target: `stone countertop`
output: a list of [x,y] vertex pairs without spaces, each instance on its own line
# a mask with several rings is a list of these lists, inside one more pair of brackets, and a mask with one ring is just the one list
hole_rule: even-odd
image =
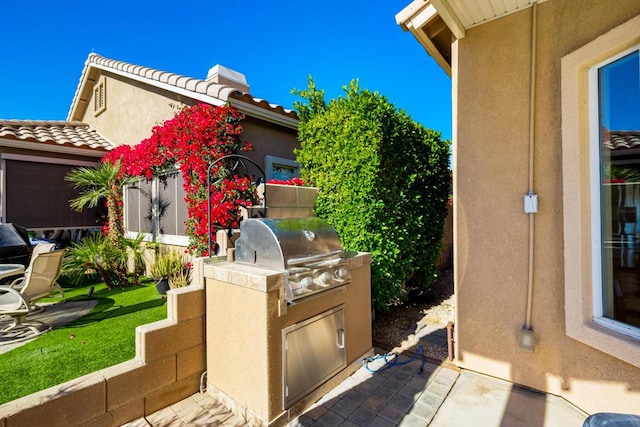
[[204,276],[207,278],[249,288],[263,292],[270,292],[284,286],[285,280],[285,273],[281,271],[273,270],[232,262],[223,262],[209,263],[205,262],[204,267]]
[[[263,292],[270,292],[283,287],[285,282],[285,273],[281,271],[268,269],[235,262],[204,262],[204,274],[205,278],[221,281]],[[349,269],[354,269],[371,263],[371,253],[361,252],[355,255],[347,257],[347,264]]]

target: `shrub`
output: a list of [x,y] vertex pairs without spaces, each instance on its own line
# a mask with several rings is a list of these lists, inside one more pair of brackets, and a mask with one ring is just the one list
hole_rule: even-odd
[[323,90],[317,90],[310,77],[308,90],[293,91],[308,102],[296,102],[300,120],[298,131],[301,147],[296,154],[301,166],[301,177],[320,188],[314,212],[336,228],[346,250],[372,252],[372,300],[377,309],[386,310],[389,303],[402,296],[403,286],[426,287],[433,283],[437,272],[436,264],[439,254],[450,191],[448,166],[449,142],[441,140],[440,134],[415,122],[405,113],[396,109],[386,98],[378,93],[359,89],[357,81],[344,88],[346,95],[325,103]]
[[159,248],[155,256],[154,262],[150,265],[150,274],[156,279],[168,279],[171,288],[176,288],[190,285],[191,269],[191,264],[185,260],[184,256],[174,250],[166,248]]
[[[106,237],[102,234],[97,233],[83,238],[79,241],[71,245],[65,257],[61,273],[69,285],[78,286],[98,275],[109,289],[126,286],[132,283],[136,285],[140,284],[140,277],[144,274],[145,266],[143,254],[144,248],[142,235],[134,239],[120,238],[119,245],[115,245]],[[132,260],[133,267],[130,272],[127,265]]]
[[128,281],[127,270],[126,266],[127,262],[127,253],[123,248],[115,245],[103,235],[99,233],[85,237],[71,246],[65,257],[61,274],[62,272],[72,283],[77,284],[81,283],[87,275],[92,275],[97,273],[105,283],[109,289],[121,286],[128,286]]

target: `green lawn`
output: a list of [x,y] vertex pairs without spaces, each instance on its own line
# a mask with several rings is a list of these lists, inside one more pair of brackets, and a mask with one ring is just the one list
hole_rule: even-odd
[[92,296],[88,296],[89,286],[65,289],[65,300],[72,301],[95,299],[98,303],[90,313],[74,322],[44,334],[35,340],[4,354],[0,354],[0,369],[2,379],[0,389],[0,404],[131,359],[135,356],[135,327],[166,318],[166,300],[158,294],[153,283],[148,283],[121,289],[107,290],[104,284],[95,284],[95,290]]

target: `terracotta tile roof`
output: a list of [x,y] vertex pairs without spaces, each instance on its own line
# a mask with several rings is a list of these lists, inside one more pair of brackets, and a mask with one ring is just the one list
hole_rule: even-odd
[[55,121],[13,120],[0,120],[0,139],[8,139],[41,143],[53,143],[62,146],[68,146],[80,148],[87,148],[104,151],[110,150],[114,148],[113,144],[100,135],[98,132],[85,123],[79,122]]
[[232,100],[237,100],[250,106],[286,117],[287,122],[297,124],[297,115],[295,111],[266,101],[255,97],[236,88],[226,85],[200,79],[183,76],[176,74],[136,65],[103,57],[92,52],[87,58],[68,116],[68,120],[73,120],[75,112],[81,102],[86,100],[82,99],[86,90],[84,86],[88,79],[92,68],[97,68],[113,72],[143,81],[153,86],[160,87],[170,90],[186,91],[192,93],[194,99],[213,104],[221,105],[229,101],[238,108]]
[[640,147],[640,131],[609,131],[609,138],[603,142],[604,147],[613,150],[636,148]]
[[231,93],[238,90],[229,86],[183,76],[176,74],[157,70],[147,67],[135,65],[103,57],[92,52],[87,59],[87,63],[100,65],[106,68],[122,71],[126,73],[142,77],[159,82],[198,93],[205,94],[226,101]]

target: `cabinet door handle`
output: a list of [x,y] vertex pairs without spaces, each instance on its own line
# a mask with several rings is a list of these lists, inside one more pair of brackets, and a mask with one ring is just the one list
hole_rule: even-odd
[[343,349],[341,348],[345,348],[345,333],[344,329],[338,329],[337,332],[337,347]]

